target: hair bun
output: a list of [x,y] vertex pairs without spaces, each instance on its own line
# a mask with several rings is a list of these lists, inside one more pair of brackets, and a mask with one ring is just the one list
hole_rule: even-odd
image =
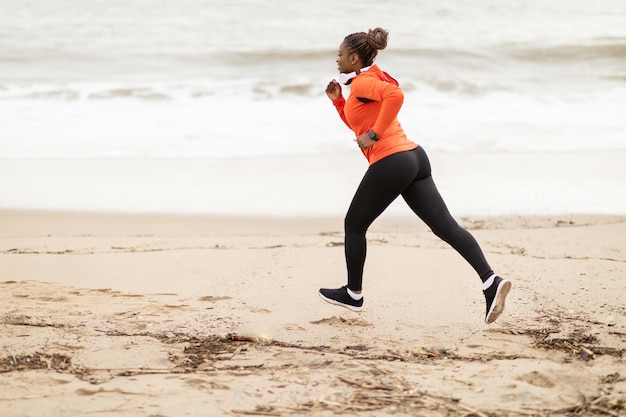
[[368,44],[372,49],[377,50],[381,50],[385,49],[387,45],[388,31],[382,28],[378,27],[374,29],[369,29],[367,36],[367,40]]

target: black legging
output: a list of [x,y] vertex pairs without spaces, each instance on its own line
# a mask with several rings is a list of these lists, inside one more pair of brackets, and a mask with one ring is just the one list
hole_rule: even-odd
[[402,196],[412,210],[430,227],[434,234],[449,244],[471,264],[483,281],[493,273],[474,237],[454,220],[449,212],[432,179],[430,163],[424,150],[420,146],[413,150],[396,153],[386,157],[370,166],[363,178],[354,196],[345,218],[345,252],[348,275],[348,287],[353,291],[361,291],[363,271],[366,255],[366,231],[375,219],[395,200],[398,195]]

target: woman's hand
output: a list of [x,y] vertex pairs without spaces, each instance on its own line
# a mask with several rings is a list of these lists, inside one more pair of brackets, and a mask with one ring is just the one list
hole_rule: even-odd
[[342,92],[341,87],[341,85],[335,80],[331,80],[333,81],[330,81],[325,91],[327,95],[331,100],[335,100],[339,98],[340,97]]
[[357,137],[355,140],[360,148],[363,150],[368,148],[372,146],[377,142],[375,141],[369,137],[369,133],[367,132]]

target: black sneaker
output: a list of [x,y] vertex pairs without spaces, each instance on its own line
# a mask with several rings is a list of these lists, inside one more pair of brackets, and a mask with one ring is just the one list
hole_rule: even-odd
[[353,311],[362,311],[363,299],[362,297],[360,300],[355,300],[348,294],[346,285],[338,289],[329,289],[323,288],[319,290],[319,294],[322,299],[329,303],[345,307]]
[[511,282],[501,278],[499,276],[495,276],[494,280],[486,290],[483,290],[486,301],[486,311],[485,322],[488,324],[492,323],[500,316],[504,309],[505,305],[505,299],[511,288]]

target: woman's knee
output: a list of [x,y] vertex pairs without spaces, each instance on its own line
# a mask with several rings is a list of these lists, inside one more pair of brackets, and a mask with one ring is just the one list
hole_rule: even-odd
[[370,225],[362,221],[355,215],[349,212],[344,219],[344,229],[346,233],[365,233]]

